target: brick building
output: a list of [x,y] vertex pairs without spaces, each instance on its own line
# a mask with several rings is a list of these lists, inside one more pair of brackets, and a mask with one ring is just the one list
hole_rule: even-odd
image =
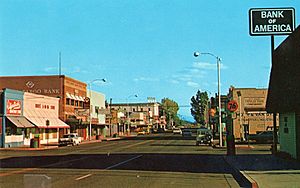
[[[71,131],[75,131],[79,133],[79,135],[86,139],[87,135],[87,124],[88,118],[86,113],[78,113],[84,106],[84,101],[86,97],[86,84],[82,82],[66,76],[64,75],[52,75],[48,76],[8,76],[0,77],[0,88],[8,88],[36,94],[43,95],[60,98],[59,103],[59,118],[71,126]],[[68,131],[63,129],[60,133],[60,136]]]

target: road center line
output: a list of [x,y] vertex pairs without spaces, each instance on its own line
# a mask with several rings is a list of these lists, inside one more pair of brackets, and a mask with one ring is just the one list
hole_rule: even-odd
[[141,157],[144,155],[140,155],[136,156],[127,160],[124,161],[116,164],[108,167],[104,169],[107,170],[108,170],[121,165],[136,159]]
[[77,181],[88,177],[92,175],[93,174],[87,174],[87,175],[79,177],[75,179]]

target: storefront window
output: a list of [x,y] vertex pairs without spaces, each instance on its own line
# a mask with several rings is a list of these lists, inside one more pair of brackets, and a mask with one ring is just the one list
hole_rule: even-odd
[[74,105],[74,101],[75,100],[71,99],[71,105]]
[[75,101],[75,106],[78,106],[79,104],[79,102],[77,101]]

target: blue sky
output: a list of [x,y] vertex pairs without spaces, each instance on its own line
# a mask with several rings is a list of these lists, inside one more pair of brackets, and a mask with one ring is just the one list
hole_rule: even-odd
[[[0,75],[4,76],[27,75],[49,75],[58,74],[58,53],[62,52],[62,73],[66,75],[85,82],[100,78],[107,78],[107,83],[93,83],[93,89],[105,94],[107,98],[112,98],[114,102],[124,102],[128,99],[133,102],[146,102],[147,97],[156,97],[157,102],[166,97],[175,100],[179,105],[184,106],[190,104],[190,98],[195,94],[197,90],[206,91],[212,96],[217,90],[217,78],[216,59],[210,56],[193,57],[193,51],[210,52],[222,58],[221,79],[221,88],[222,94],[227,94],[229,86],[266,88],[268,84],[270,71],[270,36],[254,37],[249,35],[249,27],[248,10],[254,8],[294,7],[296,11],[296,27],[298,23],[300,3],[295,0],[238,0],[232,1],[216,0],[212,1],[202,0],[109,0],[2,0],[0,4]],[[185,116],[190,116],[190,109],[182,106],[178,114]],[[277,46],[286,36],[275,36]],[[128,97],[138,93],[138,98]]]

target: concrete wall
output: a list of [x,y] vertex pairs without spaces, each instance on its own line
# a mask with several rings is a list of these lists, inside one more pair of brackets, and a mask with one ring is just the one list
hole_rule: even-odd
[[296,158],[297,157],[296,148],[296,120],[295,113],[283,113],[279,115],[280,126],[279,129],[279,135],[280,151],[286,152],[290,154],[293,158]]

